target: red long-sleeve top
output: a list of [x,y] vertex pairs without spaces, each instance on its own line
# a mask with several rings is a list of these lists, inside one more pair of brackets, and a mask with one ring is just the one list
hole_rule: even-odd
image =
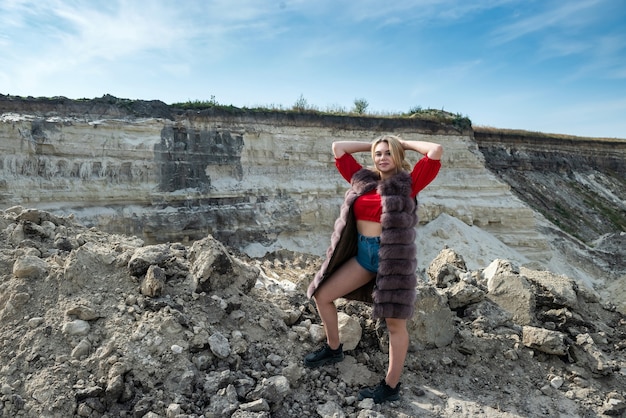
[[[411,172],[412,184],[412,190],[411,197],[415,197],[423,189],[434,180],[440,169],[442,163],[438,160],[433,160],[424,155],[415,165]],[[366,220],[380,223],[380,219],[382,214],[382,205],[381,198],[376,189],[364,194],[357,199],[354,204],[354,213],[357,220]],[[358,171],[363,168],[350,153],[345,153],[342,157],[334,159],[336,166],[341,175],[350,183],[353,176]]]

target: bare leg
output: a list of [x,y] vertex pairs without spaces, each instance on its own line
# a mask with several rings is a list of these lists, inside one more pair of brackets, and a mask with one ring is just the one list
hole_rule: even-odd
[[334,300],[341,297],[362,286],[374,278],[375,274],[365,269],[357,262],[354,257],[344,264],[318,288],[314,296],[318,311],[325,328],[328,345],[334,349],[338,348],[340,344],[338,325],[337,312]]
[[387,375],[385,380],[390,387],[395,388],[400,380],[409,345],[409,338],[406,319],[386,318],[386,322],[389,333],[389,362]]

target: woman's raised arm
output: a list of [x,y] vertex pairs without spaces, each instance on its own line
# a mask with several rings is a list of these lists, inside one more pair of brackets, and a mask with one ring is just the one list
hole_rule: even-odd
[[332,150],[335,158],[340,158],[346,153],[352,154],[353,153],[370,151],[371,147],[371,143],[367,142],[357,141],[337,141],[332,143]]
[[407,150],[412,150],[420,153],[427,156],[433,160],[440,160],[443,153],[443,148],[440,144],[424,141],[412,141],[402,140],[401,142],[404,149]]

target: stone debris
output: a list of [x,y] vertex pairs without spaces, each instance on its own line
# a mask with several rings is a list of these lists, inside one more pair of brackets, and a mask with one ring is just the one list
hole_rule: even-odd
[[416,314],[409,322],[410,343],[400,400],[376,406],[371,399],[357,400],[358,389],[378,383],[387,369],[388,337],[384,322],[374,320],[367,304],[338,300],[340,332],[346,354],[343,362],[313,370],[303,366],[302,358],[324,340],[324,331],[312,301],[305,297],[305,288],[322,261],[314,256],[280,251],[255,260],[235,252],[209,236],[188,246],[178,243],[145,245],[137,238],[106,234],[38,210],[14,207],[0,215],[0,339],[0,417],[238,417],[328,417],[587,416],[625,416],[626,404],[626,317],[600,300],[595,291],[564,276],[528,268],[500,258],[481,270],[468,270],[461,255],[446,247],[430,264],[418,286]]
[[565,340],[565,334],[560,332],[538,327],[524,326],[522,330],[522,341],[525,346],[544,353],[562,356],[566,355],[568,347]]
[[156,297],[161,295],[165,286],[166,282],[166,275],[163,269],[155,265],[150,265],[147,270],[144,278],[141,284],[141,293],[146,296],[152,297]]

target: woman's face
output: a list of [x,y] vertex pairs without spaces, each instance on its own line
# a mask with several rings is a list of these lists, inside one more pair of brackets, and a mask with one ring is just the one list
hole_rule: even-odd
[[382,176],[394,174],[396,173],[396,165],[391,155],[388,143],[386,142],[380,142],[375,146],[374,153],[374,162],[376,169],[380,172]]

